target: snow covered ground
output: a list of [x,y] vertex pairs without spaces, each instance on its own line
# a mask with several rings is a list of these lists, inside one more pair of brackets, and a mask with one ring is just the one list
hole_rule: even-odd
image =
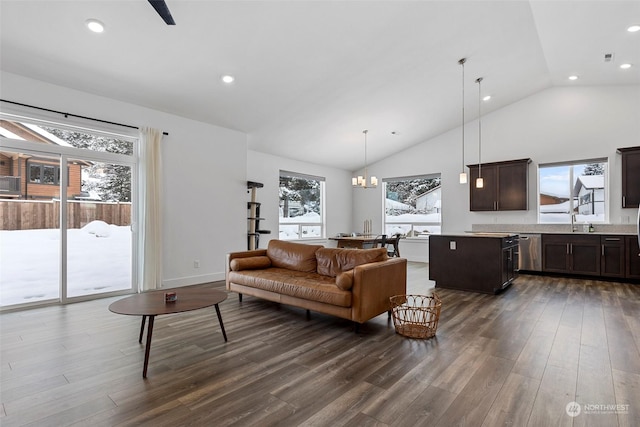
[[[282,223],[321,223],[321,216],[317,213],[313,212],[309,212],[298,216],[285,218],[280,215],[279,220],[280,224],[279,229],[279,239],[284,240],[290,240],[299,239],[300,228],[298,224],[284,225]],[[321,238],[321,225],[316,226],[310,225],[303,225],[302,230],[303,238]]]
[[[60,233],[58,229],[43,229],[41,230],[22,230],[14,231],[0,230],[0,306],[3,306],[59,298],[59,273]],[[102,221],[93,221],[82,228],[68,230],[68,257],[67,292],[69,297],[101,293],[131,288],[131,227],[110,225]]]

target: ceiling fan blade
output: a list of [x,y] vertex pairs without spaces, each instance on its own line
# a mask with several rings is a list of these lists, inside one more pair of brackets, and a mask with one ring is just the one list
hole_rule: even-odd
[[165,0],[148,0],[152,6],[163,19],[167,25],[176,25],[176,24],[171,14],[167,5],[166,4]]

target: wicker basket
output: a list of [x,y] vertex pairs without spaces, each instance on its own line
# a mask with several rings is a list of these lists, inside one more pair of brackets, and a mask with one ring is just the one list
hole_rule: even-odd
[[391,307],[394,325],[397,333],[410,338],[425,339],[435,336],[442,303],[435,293],[429,296],[417,295],[399,295],[390,297]]

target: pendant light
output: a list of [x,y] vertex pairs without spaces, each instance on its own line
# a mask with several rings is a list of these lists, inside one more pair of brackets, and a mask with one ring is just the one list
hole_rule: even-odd
[[465,93],[464,88],[464,65],[466,61],[466,58],[461,58],[458,62],[462,67],[462,127],[461,125],[462,131],[462,167],[461,172],[459,176],[459,180],[460,184],[466,184],[468,179],[467,178],[467,174],[465,171],[464,157],[465,143],[465,112],[464,103],[465,99],[464,95]]
[[378,181],[375,176],[368,177],[367,152],[367,138],[368,130],[363,130],[365,150],[364,154],[364,164],[365,162],[364,171],[364,176],[358,176],[352,178],[352,186],[358,188],[364,188],[364,189],[377,187]]
[[479,92],[478,101],[478,135],[479,139],[478,150],[479,155],[478,162],[478,177],[475,183],[476,188],[483,188],[484,184],[483,179],[481,173],[481,117],[481,99],[482,101],[481,92],[481,81],[484,79],[481,77],[475,80],[478,85],[478,94]]

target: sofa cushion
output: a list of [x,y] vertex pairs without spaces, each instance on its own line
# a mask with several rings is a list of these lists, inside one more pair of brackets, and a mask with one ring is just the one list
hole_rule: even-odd
[[267,255],[270,259],[273,267],[289,269],[290,270],[305,272],[316,272],[317,264],[315,252],[324,247],[320,245],[310,245],[279,240],[271,240],[268,245],[267,251]]
[[317,250],[316,254],[317,262],[317,272],[322,275],[334,277],[343,272],[354,268],[359,265],[387,260],[388,256],[386,248],[362,249],[349,249],[327,248],[322,248]]
[[250,270],[257,269],[269,268],[271,265],[271,260],[266,256],[253,256],[255,257],[235,258],[230,262],[230,267],[232,271]]
[[336,278],[336,286],[341,289],[344,290],[349,290],[352,288],[353,284],[353,270],[348,270],[337,275]]
[[229,271],[229,281],[233,283],[289,296],[344,307],[350,307],[352,303],[352,292],[338,289],[334,278],[313,273],[294,271],[286,269],[272,267],[264,270],[246,270],[237,272]]

